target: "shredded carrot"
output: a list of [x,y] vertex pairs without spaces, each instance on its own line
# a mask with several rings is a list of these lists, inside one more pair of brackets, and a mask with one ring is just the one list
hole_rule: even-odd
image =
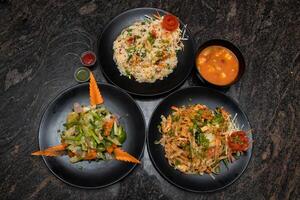
[[158,11],[156,11],[156,14],[153,14],[154,17],[158,19],[160,19],[161,16],[160,15]]
[[107,136],[109,135],[113,126],[115,119],[114,117],[110,119],[106,121],[105,120],[104,127],[104,135]]
[[91,160],[96,159],[97,154],[96,150],[93,149],[89,151],[88,152],[84,158],[84,160]]
[[103,97],[102,97],[96,81],[94,76],[91,71],[90,74],[90,81],[89,85],[90,99],[90,105],[93,106],[98,104],[102,104],[104,102]]
[[160,16],[160,14],[156,9],[157,16],[161,17]]
[[140,161],[126,152],[124,151],[120,148],[115,148],[114,151],[115,158],[118,160],[123,161],[135,163],[140,163]]
[[229,161],[232,162],[235,160],[233,156],[231,151],[229,149],[228,154],[227,156]]

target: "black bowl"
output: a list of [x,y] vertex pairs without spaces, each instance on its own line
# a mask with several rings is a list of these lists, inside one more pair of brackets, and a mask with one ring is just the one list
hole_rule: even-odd
[[[186,35],[190,38],[186,41],[183,41],[184,46],[184,50],[177,53],[178,62],[177,66],[171,74],[167,77],[162,80],[158,80],[153,83],[140,83],[133,79],[129,79],[129,78],[125,76],[121,76],[119,71],[113,59],[113,43],[123,29],[131,25],[137,21],[143,20],[145,15],[151,16],[158,13],[161,15],[167,14],[168,12],[160,9],[152,8],[136,8],[124,12],[117,16],[105,27],[103,31],[100,39],[98,42],[98,52],[97,52],[102,71],[106,78],[111,82],[121,88],[132,94],[142,96],[151,96],[158,95],[169,92],[177,87],[184,82],[190,73],[193,67],[194,63],[194,43],[192,35],[188,29],[186,29]],[[180,21],[180,26],[182,29],[184,23]]]
[[[199,103],[206,105],[210,108],[213,109],[222,105],[233,117],[237,113],[236,122],[239,127],[243,126],[242,130],[247,131],[251,130],[251,127],[247,117],[234,100],[222,93],[209,88],[201,87],[192,87],[179,90],[166,97],[156,108],[151,117],[148,129],[147,142],[147,146],[150,158],[155,167],[158,171],[165,179],[179,188],[194,192],[213,192],[225,188],[237,180],[245,170],[251,158],[252,152],[252,144],[250,147],[238,160],[230,164],[228,170],[221,162],[221,172],[219,175],[215,175],[215,180],[206,174],[204,175],[186,174],[174,169],[173,167],[169,165],[168,161],[165,157],[165,154],[163,146],[159,144],[155,144],[155,141],[160,140],[161,136],[157,126],[161,123],[161,115],[168,116],[171,112],[170,106],[176,106],[189,105]],[[248,134],[250,141],[252,141],[252,133]]]
[[[45,164],[53,174],[61,180],[73,186],[84,188],[98,188],[110,185],[125,177],[136,166],[133,164],[115,160],[103,161],[95,162],[97,161],[84,161],[73,164],[69,162],[69,156],[62,156],[60,157],[43,157]],[[139,107],[132,98],[131,96],[114,86],[106,84],[98,84],[105,101],[104,104],[111,112],[120,116],[120,123],[125,129],[127,133],[127,139],[121,148],[137,158],[141,158],[143,152],[146,135],[145,132],[145,122],[144,117]],[[67,115],[71,110],[75,102],[86,105],[89,105],[89,87],[88,83],[84,83],[69,88],[59,94],[47,107],[43,115],[39,128],[39,146],[41,150],[60,143],[60,133],[56,132],[59,130],[63,130],[63,124],[65,121]]]
[[[198,48],[195,59],[195,65],[197,73],[196,74],[197,76],[204,85],[211,86],[217,88],[227,88],[234,84],[240,80],[245,71],[245,63],[244,58],[240,50],[232,43],[226,40],[218,39],[213,39],[204,43]],[[200,73],[197,67],[197,62],[196,64],[197,57],[201,51],[207,47],[212,46],[214,45],[222,46],[232,51],[236,56],[238,60],[239,64],[239,71],[237,76],[234,81],[227,85],[223,85],[223,86],[213,84],[204,79]]]

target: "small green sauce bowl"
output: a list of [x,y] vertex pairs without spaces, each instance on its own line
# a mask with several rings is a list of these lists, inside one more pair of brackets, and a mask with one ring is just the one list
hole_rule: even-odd
[[87,82],[90,78],[90,70],[88,68],[84,67],[80,67],[75,71],[74,76],[75,80],[80,83]]

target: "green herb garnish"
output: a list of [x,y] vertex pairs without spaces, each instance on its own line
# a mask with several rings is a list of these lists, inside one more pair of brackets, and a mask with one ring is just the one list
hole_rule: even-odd
[[197,133],[196,136],[196,143],[201,146],[205,149],[208,149],[209,145],[209,141],[203,133]]
[[154,44],[155,40],[156,39],[152,36],[153,35],[149,33],[148,37],[147,38],[148,42],[152,45]]

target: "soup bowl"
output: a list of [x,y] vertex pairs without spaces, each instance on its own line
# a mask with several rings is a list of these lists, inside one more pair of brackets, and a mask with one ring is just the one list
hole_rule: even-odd
[[[197,73],[196,74],[200,81],[205,85],[206,85],[218,88],[227,88],[234,84],[240,80],[245,71],[245,63],[244,58],[240,50],[232,43],[226,40],[220,39],[212,39],[200,45],[197,51],[195,59],[195,65]],[[210,82],[206,79],[203,76],[200,71],[198,67],[197,60],[200,53],[205,49],[211,46],[220,46],[225,48],[231,51],[236,57],[238,61],[238,72],[233,81],[232,81],[227,84],[221,85]]]

